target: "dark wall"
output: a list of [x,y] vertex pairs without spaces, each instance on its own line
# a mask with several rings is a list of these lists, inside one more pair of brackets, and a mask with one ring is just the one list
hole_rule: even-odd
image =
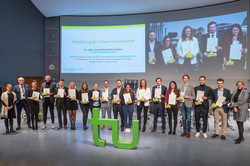
[[0,0],[0,65],[0,87],[2,83],[11,83],[16,84],[18,76],[44,76],[44,58],[45,50],[44,52],[45,30],[45,17],[33,4],[30,0]]

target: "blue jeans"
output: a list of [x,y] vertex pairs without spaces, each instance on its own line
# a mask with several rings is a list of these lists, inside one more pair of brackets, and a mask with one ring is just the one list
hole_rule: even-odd
[[181,107],[182,117],[183,128],[185,132],[186,131],[188,133],[190,133],[191,129],[191,113],[192,107],[186,107],[184,103],[183,104]]
[[[134,105],[132,104],[130,105],[123,105],[123,109],[124,119],[124,124],[125,128],[131,128],[132,123],[132,119],[134,110]],[[127,123],[127,118],[129,115],[129,123]]]

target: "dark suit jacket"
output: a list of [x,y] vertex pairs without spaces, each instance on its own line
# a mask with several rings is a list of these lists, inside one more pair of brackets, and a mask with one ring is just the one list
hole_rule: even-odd
[[[161,94],[165,96],[166,94],[167,87],[163,85],[161,87]],[[157,87],[158,86],[154,86],[152,89],[151,98],[154,99],[155,95],[155,90]],[[162,103],[164,103],[165,99],[165,97],[162,97],[161,100]]]
[[[54,98],[56,86],[57,85],[53,82],[51,82],[50,85],[50,93],[52,93],[52,94],[49,98],[52,104],[53,102],[54,104],[55,98]],[[43,93],[43,89],[46,88],[46,82],[43,82],[41,86],[41,88],[40,92]]]
[[[205,85],[205,87],[204,96],[208,98],[205,100],[203,100],[202,105],[204,109],[208,109],[209,107],[209,100],[212,99],[212,93],[213,95],[212,89],[208,86]],[[195,100],[196,98],[198,89],[199,90],[204,91],[200,88],[202,87],[200,85],[194,88],[195,92]]]
[[[205,54],[203,53],[208,52],[206,51],[207,45],[207,40],[210,36],[210,33],[206,33],[208,34],[203,35],[201,41],[200,49],[202,54]],[[218,38],[218,46],[224,47],[223,46],[223,42],[224,38],[222,34],[218,32],[216,34],[216,38]],[[220,49],[217,53],[218,54],[216,55],[221,54],[221,50]]]
[[[117,95],[117,88],[114,88],[111,93],[111,100],[113,100],[113,95]],[[124,90],[121,86],[120,94],[123,93]],[[119,97],[120,99],[120,96]],[[113,102],[113,104],[114,104],[114,103]]]
[[[225,102],[226,100],[226,104],[222,106],[224,110],[225,113],[228,113],[229,109],[228,106],[229,102],[230,104],[231,98],[230,90],[229,90],[225,88],[224,88],[223,92],[223,96],[226,97]],[[212,98],[212,102],[215,103],[216,103],[216,102],[218,98],[218,88],[217,88],[213,90]]]
[[[16,103],[19,103],[21,99],[21,90],[19,86],[19,84],[15,85],[13,88],[13,92],[17,93],[16,94],[17,99]],[[27,96],[28,98],[28,92],[30,89],[29,85],[25,84],[24,83],[25,95],[25,100],[28,101]]]
[[[162,46],[160,42],[156,41],[155,42],[154,48],[153,52],[155,53],[155,58],[157,59],[155,64],[153,65],[161,64],[163,59],[162,56],[161,52],[162,48]],[[148,64],[148,53],[151,52],[149,43],[149,39],[147,42],[146,52],[147,62]]]
[[[63,87],[63,88],[65,91],[66,95],[64,95],[64,98],[57,98],[56,101],[56,105],[60,103],[57,101],[62,100],[63,100],[63,101],[66,105],[68,93],[68,88],[67,87]],[[59,87],[55,88],[54,96],[55,95],[59,92],[58,91]]]

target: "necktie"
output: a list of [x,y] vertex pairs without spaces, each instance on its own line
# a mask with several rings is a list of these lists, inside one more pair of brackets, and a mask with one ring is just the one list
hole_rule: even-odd
[[214,38],[214,35],[212,33],[212,38]]

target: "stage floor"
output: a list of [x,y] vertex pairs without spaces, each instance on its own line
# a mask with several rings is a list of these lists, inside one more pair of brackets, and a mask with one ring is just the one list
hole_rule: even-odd
[[[146,133],[140,132],[139,139],[139,143],[137,148],[132,150],[117,149],[112,143],[111,131],[106,128],[100,132],[101,138],[106,140],[107,144],[106,147],[97,147],[92,140],[92,130],[90,124],[88,130],[84,131],[82,127],[82,112],[78,109],[77,118],[76,131],[72,131],[68,128],[67,130],[61,129],[59,132],[55,129],[51,129],[51,122],[48,118],[47,130],[43,130],[33,131],[27,128],[27,124],[22,126],[22,130],[10,135],[5,135],[4,121],[2,120],[0,126],[0,166],[25,166],[29,165],[34,166],[40,166],[51,165],[55,166],[96,165],[122,166],[139,165],[149,166],[154,165],[169,165],[173,166],[182,165],[190,165],[209,166],[214,165],[218,166],[231,165],[249,165],[250,159],[250,122],[248,119],[244,126],[245,130],[244,136],[246,141],[239,145],[235,145],[234,141],[238,136],[238,132],[236,122],[232,120],[231,115],[229,123],[236,131],[229,129],[224,142],[220,138],[214,139],[210,138],[214,134],[213,125],[213,115],[209,119],[209,126],[208,139],[198,138],[194,138],[195,130],[192,128],[192,137],[189,139],[181,137],[182,129],[178,123],[176,135],[168,135],[168,124],[166,120],[167,126],[166,134],[161,134],[161,121],[159,116],[158,123],[157,132],[151,133],[153,117],[150,113]],[[132,133],[121,132],[120,135],[120,140],[127,141],[132,141]],[[55,110],[56,127],[58,127],[57,115]],[[13,125],[16,129],[16,118]],[[136,119],[136,113],[134,112],[134,119]],[[182,117],[178,116],[178,122]],[[39,123],[40,128],[43,123]]]

